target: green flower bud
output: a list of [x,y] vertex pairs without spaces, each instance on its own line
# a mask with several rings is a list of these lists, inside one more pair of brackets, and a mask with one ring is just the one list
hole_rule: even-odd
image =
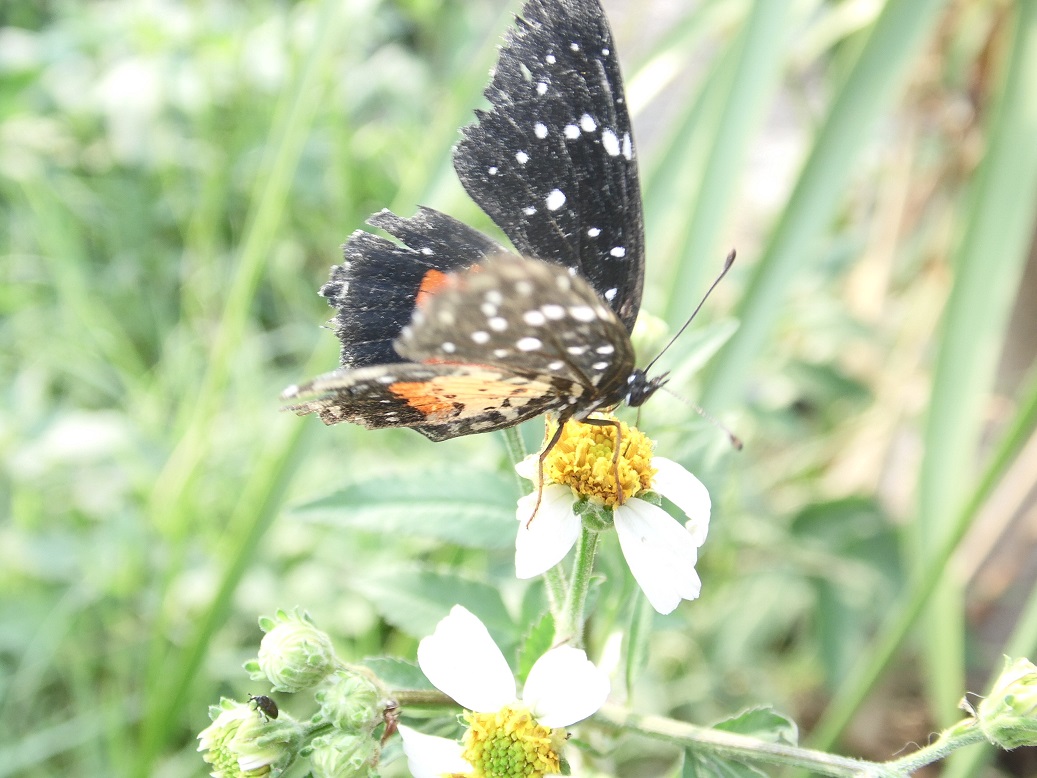
[[219,705],[211,706],[209,713],[213,723],[198,735],[200,742],[198,750],[204,752],[203,759],[213,767],[210,774],[218,778],[260,778],[264,776],[278,777],[294,760],[302,743],[303,733],[299,725],[287,715],[275,720],[268,720],[257,713],[250,704],[223,698]]
[[337,732],[314,739],[310,756],[310,767],[314,778],[377,778],[376,766],[380,757],[380,746],[377,740],[369,736],[355,735],[342,732]]
[[388,697],[385,691],[372,676],[361,669],[343,669],[336,672],[329,681],[328,686],[315,694],[315,698],[321,705],[321,715],[336,728],[348,732],[369,735],[383,721]]
[[988,696],[978,706],[976,715],[980,728],[992,743],[1007,750],[1022,746],[1037,745],[1037,667],[1026,658],[1013,661],[1006,656],[1003,670]]
[[336,669],[337,663],[330,637],[315,626],[309,616],[295,609],[290,614],[278,609],[275,620],[262,616],[258,622],[265,633],[261,643],[257,659],[244,664],[253,680],[265,677],[271,684],[274,690],[295,693],[315,686]]

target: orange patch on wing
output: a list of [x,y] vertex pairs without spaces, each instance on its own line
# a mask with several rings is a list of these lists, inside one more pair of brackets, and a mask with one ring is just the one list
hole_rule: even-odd
[[415,303],[416,307],[421,308],[427,303],[429,298],[441,291],[444,287],[448,285],[448,275],[435,269],[430,269],[425,274],[422,279],[416,298]]
[[[422,278],[415,300],[415,308],[423,308],[431,297],[439,293],[445,288],[459,283],[458,274],[450,275],[434,269],[429,269]],[[463,272],[479,272],[481,268],[477,265],[472,265]]]
[[513,399],[535,397],[544,393],[546,387],[538,382],[512,383],[501,380],[500,374],[491,372],[483,375],[442,376],[423,381],[394,383],[388,387],[389,391],[423,414],[431,421],[441,421],[449,418],[477,415],[498,407],[505,398]]
[[397,382],[388,387],[390,392],[405,401],[408,405],[429,417],[434,417],[451,411],[455,408],[453,402],[444,399],[435,389],[431,382]]

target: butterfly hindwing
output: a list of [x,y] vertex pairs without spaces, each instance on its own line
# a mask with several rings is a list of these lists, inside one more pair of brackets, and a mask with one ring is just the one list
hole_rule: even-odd
[[478,122],[466,128],[454,154],[454,166],[465,189],[503,231],[521,253],[575,268],[619,316],[629,333],[640,306],[644,264],[643,216],[636,158],[620,72],[609,26],[598,0],[529,0],[504,42],[491,84],[485,92],[492,109],[477,112]]
[[367,220],[399,240],[399,244],[365,231],[356,231],[343,248],[345,262],[332,268],[331,276],[319,292],[337,312],[331,323],[341,343],[340,366],[353,368],[401,361],[392,345],[402,328],[410,322],[416,299],[423,287],[434,286],[445,274],[477,263],[485,257],[501,253],[505,250],[495,241],[450,216],[428,208],[421,208],[414,217],[402,218],[385,209]]

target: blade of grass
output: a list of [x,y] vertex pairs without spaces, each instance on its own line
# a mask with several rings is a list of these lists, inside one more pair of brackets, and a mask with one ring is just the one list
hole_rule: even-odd
[[739,306],[740,329],[707,372],[700,404],[716,414],[739,400],[754,357],[766,346],[790,282],[799,268],[812,256],[811,247],[833,214],[842,187],[856,157],[869,138],[866,131],[893,98],[917,50],[934,24],[938,10],[943,4],[937,0],[920,0],[909,3],[887,3],[877,20],[855,64],[838,91],[797,182],[783,216],[772,233]]
[[[720,235],[739,187],[750,141],[775,91],[781,71],[781,60],[785,52],[785,27],[790,15],[787,7],[780,3],[755,2],[734,45],[735,61],[719,91],[724,101],[709,128],[708,148],[693,205],[680,233],[674,277],[668,287],[671,291],[664,316],[671,326],[679,326],[688,315],[688,301],[700,298],[707,269],[719,268],[723,258],[718,250]],[[682,176],[692,176],[692,171],[682,170]]]
[[[944,537],[974,475],[987,404],[1007,323],[1032,236],[1037,205],[1037,43],[1037,4],[1016,3],[1015,30],[1003,91],[989,131],[986,152],[977,173],[967,225],[953,263],[956,276],[945,310],[933,379],[919,485],[919,513],[914,540],[919,564],[926,561],[936,539]],[[957,717],[956,704],[964,687],[964,634],[960,587],[947,579],[934,599],[927,631],[938,638],[925,641],[930,693],[938,720],[947,726]]]

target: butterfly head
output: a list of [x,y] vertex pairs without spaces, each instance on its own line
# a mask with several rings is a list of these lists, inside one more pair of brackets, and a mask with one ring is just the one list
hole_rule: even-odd
[[659,389],[668,382],[668,372],[654,377],[649,378],[644,370],[636,369],[630,375],[627,380],[625,403],[631,407],[640,407]]

